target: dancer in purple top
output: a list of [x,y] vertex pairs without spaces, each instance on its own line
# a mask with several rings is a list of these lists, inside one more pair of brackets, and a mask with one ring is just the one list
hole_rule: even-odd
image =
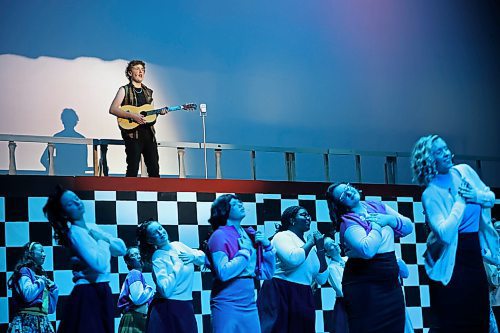
[[245,333],[261,332],[254,291],[254,279],[271,279],[275,269],[275,251],[270,242],[262,233],[251,228],[242,228],[241,222],[245,216],[245,211],[243,204],[237,196],[230,194],[226,194],[217,198],[212,204],[210,222],[214,231],[208,242],[208,258],[214,277],[214,282],[211,293],[211,308],[213,333],[222,333],[238,332]]
[[345,266],[342,285],[350,333],[376,332],[385,333],[400,333],[404,331],[405,319],[405,308],[403,294],[398,282],[398,274],[399,270],[395,255],[395,237],[402,237],[412,232],[413,228],[412,221],[388,206],[378,201],[360,201],[360,192],[348,183],[338,183],[330,186],[327,191],[326,196],[331,219],[336,229],[340,229],[340,240],[346,254],[349,258]]
[[119,326],[118,333],[140,333],[145,332],[147,321],[148,306],[151,302],[155,292],[152,286],[147,284],[142,273],[143,265],[138,247],[129,247],[124,257],[125,262],[130,271],[127,276],[122,286],[121,292],[118,301],[118,308],[123,314]]
[[50,280],[42,266],[46,257],[43,247],[39,242],[29,242],[23,246],[23,255],[17,264],[11,277],[8,282],[8,286],[12,291],[15,310],[16,312],[10,324],[7,333],[27,332],[53,333],[54,330],[46,314],[55,312],[58,297],[58,289],[54,282]]

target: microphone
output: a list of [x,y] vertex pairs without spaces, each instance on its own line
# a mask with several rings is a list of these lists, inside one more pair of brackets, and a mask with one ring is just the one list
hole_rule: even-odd
[[206,112],[207,112],[206,108],[206,104],[204,103],[199,105],[200,109],[200,116],[206,116]]

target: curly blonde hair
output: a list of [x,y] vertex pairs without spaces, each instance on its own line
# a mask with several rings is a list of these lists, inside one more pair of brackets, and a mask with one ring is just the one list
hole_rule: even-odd
[[413,175],[413,181],[420,185],[427,186],[433,179],[438,173],[436,166],[435,159],[432,154],[432,146],[435,140],[441,137],[437,135],[429,135],[420,138],[416,143],[412,151],[411,156],[411,167]]

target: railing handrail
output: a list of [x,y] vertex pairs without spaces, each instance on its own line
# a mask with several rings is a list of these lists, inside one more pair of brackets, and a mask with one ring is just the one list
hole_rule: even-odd
[[[379,151],[350,149],[330,148],[300,147],[261,146],[242,145],[238,144],[212,143],[206,143],[207,149],[236,150],[244,151],[305,153],[339,155],[352,155],[375,156],[385,157],[389,156],[396,157],[410,157],[410,152],[392,151]],[[71,137],[57,137],[49,136],[27,135],[0,134],[0,141],[28,142],[35,143],[53,143],[74,144],[97,145],[105,144],[114,145],[124,145],[124,141],[120,139],[75,138]],[[167,141],[158,141],[158,147],[185,148],[191,148],[198,149],[203,147],[203,143],[199,142]],[[492,161],[496,162],[500,161],[500,156],[456,154],[453,158],[464,160],[471,160]]]
[[[249,145],[216,143],[190,142],[173,142],[161,141],[157,143],[158,147],[171,148],[176,148],[178,152],[179,164],[179,177],[185,177],[184,149],[214,149],[216,159],[216,178],[222,178],[221,163],[221,154],[223,150],[247,151],[251,153],[252,178],[256,180],[255,152],[263,152],[284,153],[286,170],[289,180],[295,180],[295,154],[319,154],[324,156],[324,163],[326,179],[329,180],[329,155],[344,156],[355,156],[357,181],[361,182],[361,156],[382,157],[386,158],[386,183],[396,183],[396,171],[397,158],[410,156],[410,152],[388,151],[377,151],[333,148],[301,147],[255,146]],[[9,174],[16,174],[15,157],[16,142],[46,143],[52,158],[49,162],[50,168],[49,174],[54,174],[53,156],[54,144],[80,144],[93,146],[94,156],[94,175],[102,175],[101,166],[107,166],[106,149],[107,145],[124,145],[124,141],[119,139],[76,138],[72,137],[62,137],[27,135],[0,134],[0,141],[9,142]],[[475,161],[477,167],[480,168],[483,161],[500,162],[500,156],[464,155],[455,155],[455,159]],[[101,160],[99,160],[98,151],[99,145],[101,149]]]
[[93,145],[96,139],[88,138],[59,137],[47,136],[22,135],[21,135],[0,134],[0,141],[28,142],[35,143],[59,143],[74,144],[78,144]]

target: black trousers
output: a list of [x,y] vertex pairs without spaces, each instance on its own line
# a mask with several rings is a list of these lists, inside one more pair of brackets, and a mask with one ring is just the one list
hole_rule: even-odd
[[148,177],[160,177],[159,172],[159,158],[156,139],[152,129],[147,125],[137,127],[137,138],[132,138],[127,135],[127,133],[122,133],[122,136],[125,142],[125,147],[127,167],[126,176],[129,177],[137,177],[140,163],[141,153],[144,158],[144,161],[147,168]]

